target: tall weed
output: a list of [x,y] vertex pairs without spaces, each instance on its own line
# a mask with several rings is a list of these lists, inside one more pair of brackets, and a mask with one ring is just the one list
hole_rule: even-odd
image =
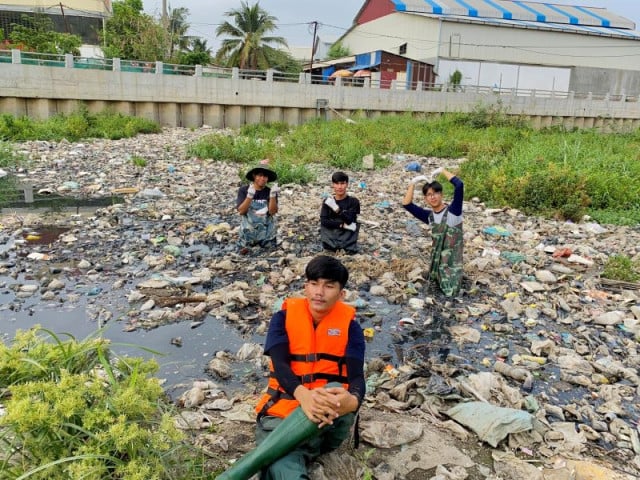
[[69,335],[64,338],[38,327],[27,331],[19,331],[10,347],[0,342],[0,393],[4,392],[5,413],[0,418],[0,479],[28,478],[61,480],[71,478],[104,479],[144,479],[203,478],[203,470],[200,458],[187,448],[182,434],[174,425],[171,408],[164,400],[164,394],[159,381],[151,376],[157,371],[157,363],[139,358],[122,358],[113,356],[108,342],[98,337],[79,342]]

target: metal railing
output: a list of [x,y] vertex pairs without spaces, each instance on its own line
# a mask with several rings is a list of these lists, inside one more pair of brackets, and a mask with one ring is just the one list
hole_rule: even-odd
[[422,91],[505,96],[522,96],[538,98],[560,99],[595,100],[618,102],[639,102],[639,95],[612,95],[608,93],[579,93],[567,91],[513,88],[501,88],[494,86],[472,85],[455,85],[444,83],[435,83],[380,79],[373,77],[342,77],[332,78],[322,75],[313,75],[309,73],[290,73],[273,70],[254,70],[234,68],[197,66],[142,61],[77,57],[69,54],[61,55],[24,52],[17,50],[0,50],[0,64],[5,63],[113,71],[148,74],[179,75],[214,78],[320,85],[329,87],[362,88],[401,91]]
[[73,191],[63,195],[56,192],[44,191],[34,191],[34,185],[30,183],[25,183],[10,175],[0,178],[0,212],[4,209],[48,209],[54,211],[71,208],[77,211],[82,207],[96,208],[125,202],[123,196],[113,193],[100,196],[91,196],[82,191]]

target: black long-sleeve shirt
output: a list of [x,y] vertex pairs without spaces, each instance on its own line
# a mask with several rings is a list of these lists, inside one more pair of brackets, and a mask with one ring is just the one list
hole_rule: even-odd
[[339,207],[338,213],[335,212],[323,202],[320,214],[321,226],[332,229],[336,229],[340,228],[342,224],[350,224],[356,222],[357,217],[360,213],[360,201],[356,198],[351,196],[347,196],[343,199],[335,201]]

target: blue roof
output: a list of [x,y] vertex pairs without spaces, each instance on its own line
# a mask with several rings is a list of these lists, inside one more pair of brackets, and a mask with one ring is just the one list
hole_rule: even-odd
[[616,30],[635,30],[636,26],[633,21],[609,11],[606,8],[565,5],[557,3],[546,3],[517,0],[393,0],[396,11],[400,12],[469,17],[473,19],[495,19],[552,24],[593,27]]
[[[557,31],[595,35],[601,36],[620,37],[631,39],[640,40],[640,32],[631,30],[616,28],[595,27],[584,25],[577,25],[554,23],[544,23],[532,21],[507,20],[491,18],[472,19],[486,24],[488,24],[535,29]],[[460,17],[451,16],[450,18],[455,21],[455,19]]]

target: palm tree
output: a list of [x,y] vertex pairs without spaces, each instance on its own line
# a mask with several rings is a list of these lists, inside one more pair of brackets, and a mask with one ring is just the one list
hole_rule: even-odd
[[267,69],[272,66],[274,55],[277,51],[272,45],[280,45],[286,47],[288,42],[282,37],[266,36],[271,32],[277,29],[276,22],[277,18],[270,15],[259,6],[259,2],[251,6],[243,0],[239,9],[233,9],[225,13],[225,16],[233,18],[233,23],[225,22],[216,29],[216,36],[225,35],[231,37],[223,39],[221,48],[217,52],[217,58],[225,62],[227,67],[238,67],[242,69]]
[[180,52],[187,51],[190,39],[186,34],[190,26],[186,19],[189,15],[189,9],[184,7],[174,9],[171,9],[168,21],[168,30],[170,35],[169,58],[172,58],[176,50]]

